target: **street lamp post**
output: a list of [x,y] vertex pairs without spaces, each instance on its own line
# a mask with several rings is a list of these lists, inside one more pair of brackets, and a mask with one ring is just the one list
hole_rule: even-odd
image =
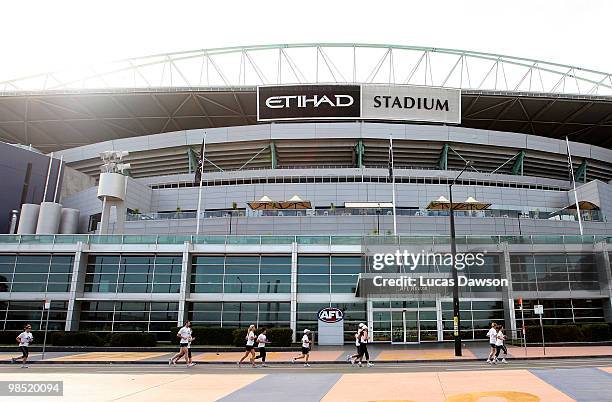
[[467,168],[472,165],[470,161],[466,161],[465,167],[462,170],[449,185],[449,199],[450,203],[449,206],[450,228],[451,245],[452,265],[453,293],[453,316],[454,336],[455,356],[462,356],[462,352],[460,328],[460,317],[459,298],[458,275],[456,268],[456,237],[454,215],[453,197],[452,192],[452,187]]

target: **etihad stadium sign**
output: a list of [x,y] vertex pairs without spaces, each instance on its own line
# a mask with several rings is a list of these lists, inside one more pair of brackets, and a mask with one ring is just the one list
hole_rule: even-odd
[[258,121],[307,120],[334,120],[338,119],[361,120],[389,120],[400,121],[433,122],[449,124],[461,124],[461,90],[434,87],[391,85],[341,85],[295,85],[261,86],[257,88],[257,103]]

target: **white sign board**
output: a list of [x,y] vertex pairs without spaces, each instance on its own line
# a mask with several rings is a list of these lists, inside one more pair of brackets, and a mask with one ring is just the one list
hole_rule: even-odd
[[51,305],[51,301],[49,300],[45,300],[44,304],[44,308],[45,310],[49,310]]
[[342,310],[332,307],[328,307],[319,311],[318,316],[318,345],[344,345],[344,325],[343,318],[344,314]]
[[534,313],[537,315],[543,315],[543,305],[534,305]]
[[421,86],[397,85],[362,85],[361,106],[361,119],[367,119],[435,122],[457,124],[461,124],[461,93],[459,89],[453,89]]

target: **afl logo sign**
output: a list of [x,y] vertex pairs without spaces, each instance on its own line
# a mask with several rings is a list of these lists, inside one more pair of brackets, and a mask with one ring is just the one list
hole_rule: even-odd
[[343,311],[337,308],[329,307],[330,308],[325,308],[319,311],[318,316],[318,320],[326,323],[334,323],[342,321],[344,315]]

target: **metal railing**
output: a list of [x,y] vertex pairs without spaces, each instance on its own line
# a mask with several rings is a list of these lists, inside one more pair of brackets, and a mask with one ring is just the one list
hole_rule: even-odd
[[[246,216],[253,217],[269,216],[274,217],[303,216],[390,216],[393,211],[389,208],[383,208],[379,210],[337,207],[335,208],[328,208],[301,210],[267,210],[253,211],[242,209],[233,209],[205,211],[200,214],[201,219],[216,218],[242,217]],[[570,213],[556,215],[552,212],[542,211],[531,211],[527,214],[516,210],[496,209],[490,209],[481,211],[455,211],[455,216],[476,217],[485,218],[494,217],[519,219],[520,212],[520,219],[551,219],[567,221],[577,221],[577,215]],[[126,221],[168,220],[183,219],[196,219],[197,211],[182,211],[180,212],[162,212],[127,214]],[[448,216],[448,211],[442,210],[437,210],[398,208],[396,212],[398,216],[414,216],[425,217]],[[589,211],[583,214],[583,220],[599,222],[604,221],[600,211]]]
[[[240,245],[279,245],[296,243],[306,245],[360,245],[364,244],[373,245],[377,244],[400,245],[431,245],[450,244],[450,237],[437,235],[409,236],[389,236],[385,235],[355,236],[330,235],[318,236],[294,236],[254,235],[250,236],[240,235],[199,236],[193,235],[95,235],[91,234],[63,235],[0,235],[0,244],[46,244],[55,245],[83,243],[89,244],[181,244],[188,242],[195,244]],[[496,235],[490,236],[457,236],[457,244],[472,245],[494,245],[506,242],[512,244],[593,244],[599,242],[612,243],[612,236],[608,235],[549,235],[506,236]]]

